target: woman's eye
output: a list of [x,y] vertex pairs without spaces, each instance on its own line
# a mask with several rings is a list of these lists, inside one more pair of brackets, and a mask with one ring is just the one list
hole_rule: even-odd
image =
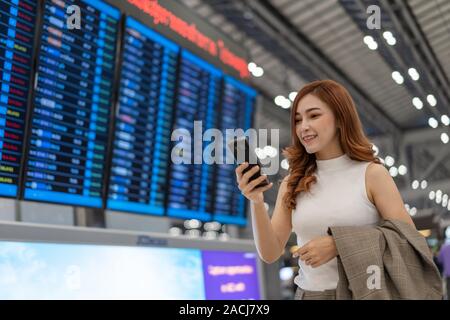
[[319,116],[320,115],[312,115],[312,118],[315,118]]

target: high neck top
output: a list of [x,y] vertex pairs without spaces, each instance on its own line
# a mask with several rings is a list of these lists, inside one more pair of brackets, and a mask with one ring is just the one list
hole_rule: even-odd
[[[309,192],[301,192],[296,199],[296,207],[292,213],[292,227],[297,236],[297,242],[299,247],[318,237],[327,235],[328,226],[375,226],[380,218],[376,207],[368,198],[365,181],[365,173],[370,162],[353,160],[346,154],[335,158],[324,160],[316,160],[317,168],[315,173],[316,181],[311,187]],[[330,261],[316,268],[307,265],[299,258],[299,274],[295,279],[295,283],[304,290],[319,291],[330,289],[336,289],[338,278],[337,259],[335,258]]]
[[344,153],[343,155],[338,157],[325,160],[317,160],[316,158],[317,170],[321,172],[326,171],[330,171],[341,170],[347,168],[353,164],[352,160],[348,155]]

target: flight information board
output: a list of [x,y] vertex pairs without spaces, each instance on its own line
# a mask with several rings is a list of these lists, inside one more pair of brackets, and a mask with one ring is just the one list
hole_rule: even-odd
[[[120,11],[100,0],[78,1],[55,1],[45,1],[39,59],[37,67],[38,74],[35,89],[34,104],[26,165],[24,199],[96,207],[102,207],[105,161],[107,150],[109,121],[114,79],[116,47],[120,15]],[[66,9],[71,4],[77,4],[81,10],[81,29],[68,29],[66,23],[67,18]]]
[[0,96],[0,195],[14,197],[18,195],[18,183],[22,158],[22,150],[27,114],[27,105],[30,85],[36,17],[36,1],[14,0],[7,1],[1,0],[0,5],[0,83],[1,87]]
[[122,56],[122,64],[118,107],[116,113],[116,120],[107,206],[110,209],[160,215],[164,214],[164,198],[168,167],[170,162],[170,145],[177,62],[179,47],[129,16],[126,23]]
[[[183,218],[194,218],[205,221],[212,219],[213,202],[214,174],[214,166],[206,163],[202,158],[205,145],[202,138],[202,131],[216,127],[217,109],[220,99],[222,72],[216,68],[197,57],[187,51],[183,50],[181,56],[176,103],[174,130],[181,129],[182,136],[174,144],[173,149],[181,163],[172,163],[170,171],[167,210],[168,216]],[[201,135],[194,138],[194,121],[201,121],[201,128],[196,132]]]
[[[226,141],[231,141],[233,135],[226,135],[226,129],[231,129],[235,130],[239,128],[245,130],[251,127],[251,121],[256,95],[256,91],[231,77],[226,76],[224,80],[222,103],[222,107],[219,126],[224,135]],[[237,186],[235,172],[236,165],[225,164],[218,164],[216,169],[214,220],[223,223],[229,223],[242,225],[246,224],[245,198],[241,193]],[[222,154],[226,155],[226,143]]]

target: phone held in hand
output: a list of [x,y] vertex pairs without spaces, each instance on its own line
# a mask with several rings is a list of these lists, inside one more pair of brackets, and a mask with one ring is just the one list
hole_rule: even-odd
[[[255,166],[262,167],[255,152],[253,148],[250,147],[247,137],[243,136],[235,138],[228,143],[228,148],[232,151],[237,164],[239,165],[244,162],[246,162],[249,164],[248,167],[243,170],[243,174],[247,172]],[[249,179],[249,182],[255,180],[261,176],[261,168]],[[254,188],[262,187],[269,184],[268,178],[260,183]]]

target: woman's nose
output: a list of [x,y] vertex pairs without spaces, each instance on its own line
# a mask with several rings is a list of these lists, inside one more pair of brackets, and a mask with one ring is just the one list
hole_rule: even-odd
[[309,129],[309,122],[307,120],[303,120],[301,123],[300,128],[302,132],[308,131],[306,130]]

